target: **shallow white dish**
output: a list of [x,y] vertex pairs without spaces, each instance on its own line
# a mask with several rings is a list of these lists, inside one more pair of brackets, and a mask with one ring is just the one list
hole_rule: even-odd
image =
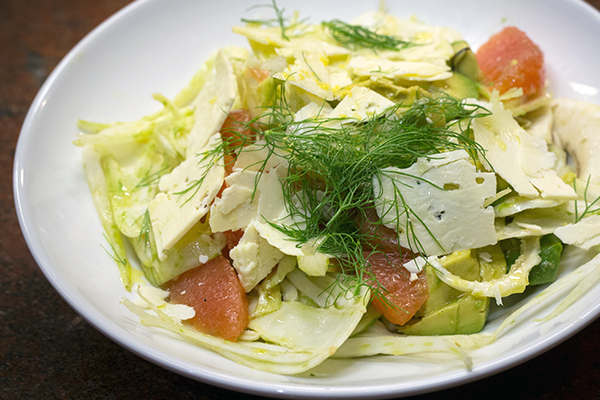
[[[113,261],[101,248],[102,232],[82,170],[79,149],[71,144],[77,132],[75,124],[78,118],[100,121],[133,120],[158,109],[150,94],[157,91],[171,98],[188,81],[210,52],[224,45],[246,45],[245,39],[232,34],[230,27],[246,16],[247,1],[148,0],[133,3],[99,26],[72,50],[49,77],[33,102],[22,129],[15,158],[14,173],[15,202],[23,233],[34,257],[49,280],[70,305],[90,323],[113,340],[150,361],[191,378],[239,391],[283,398],[317,398],[398,397],[439,390],[485,377],[527,360],[565,340],[600,315],[600,287],[594,288],[554,321],[541,325],[532,320],[546,314],[549,309],[541,309],[527,315],[528,321],[515,327],[490,346],[473,353],[474,369],[468,372],[461,363],[436,363],[417,357],[381,357],[349,361],[329,360],[308,374],[286,377],[250,370],[210,352],[181,341],[166,332],[141,326],[134,315],[118,303],[125,293]],[[454,27],[476,48],[504,26],[515,25],[526,31],[544,50],[552,92],[558,97],[571,97],[600,104],[600,53],[589,49],[600,49],[600,14],[583,2],[564,0],[497,1],[457,0],[451,1],[388,1],[391,14],[404,17],[414,14],[427,24]],[[298,2],[280,0],[279,5],[311,17],[312,22],[336,18],[347,20],[379,6],[379,1],[361,2],[307,0]],[[489,329],[497,325],[505,310],[494,310]]]

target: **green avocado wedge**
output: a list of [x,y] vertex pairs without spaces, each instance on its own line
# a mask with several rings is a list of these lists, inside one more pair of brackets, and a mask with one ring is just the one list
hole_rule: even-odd
[[[529,286],[549,283],[555,281],[559,271],[560,258],[563,250],[562,242],[553,234],[549,234],[540,238],[540,256],[542,260],[539,264],[533,267],[529,274]],[[515,239],[508,239],[500,243],[505,255],[507,267],[508,270],[520,255],[520,248],[519,241]]]
[[[430,297],[416,315],[406,325],[398,327],[399,332],[407,334],[427,336],[440,335],[469,334],[476,333],[482,330],[485,324],[489,308],[489,297],[477,297],[452,288],[440,280],[431,266],[427,264],[426,271],[430,293]],[[506,272],[506,263],[504,255],[499,245],[494,245],[478,249],[458,251],[445,257],[440,260],[445,268],[453,274],[467,280],[478,281],[496,279]]]

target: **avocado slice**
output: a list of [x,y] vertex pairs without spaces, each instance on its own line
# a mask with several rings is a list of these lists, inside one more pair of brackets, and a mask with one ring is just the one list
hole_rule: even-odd
[[[429,290],[429,298],[415,315],[418,317],[424,317],[453,302],[463,293],[447,285],[439,279],[430,265],[426,265],[425,269]],[[477,262],[471,255],[471,250],[464,250],[455,252],[445,257],[442,265],[450,272],[464,279],[471,280],[478,280],[479,274],[479,266]]]
[[[563,249],[562,242],[553,234],[543,236],[540,240],[540,252],[541,262],[532,268],[529,274],[529,285],[539,285],[555,281],[558,274],[561,254]],[[508,239],[501,242],[501,247],[505,255],[507,267],[509,269],[520,255],[520,241],[516,239]]]
[[410,335],[420,335],[424,336],[462,334],[469,334],[478,332],[482,330],[485,324],[488,312],[489,298],[485,297],[477,297],[469,294],[465,294],[453,302],[435,311],[429,315],[419,320],[411,321],[406,325],[401,328],[401,332]]
[[[484,297],[478,297],[457,290],[443,283],[437,276],[431,266],[426,265],[426,274],[430,291],[430,297],[413,318],[405,325],[397,328],[400,332],[412,335],[436,335],[469,334],[478,332],[484,327],[489,309],[489,299]],[[506,272],[506,264],[505,257],[500,245],[493,245],[478,249],[457,251],[441,259],[443,266],[451,273],[467,280],[476,281],[489,280],[498,278]]]
[[462,40],[451,43],[454,51],[454,55],[450,60],[450,66],[454,72],[456,72],[476,82],[482,83],[483,79],[483,75],[480,69],[475,55],[470,48],[467,42]]
[[458,100],[466,98],[479,98],[480,92],[480,84],[461,74],[456,72],[454,72],[451,77],[433,85],[432,88],[439,90]]

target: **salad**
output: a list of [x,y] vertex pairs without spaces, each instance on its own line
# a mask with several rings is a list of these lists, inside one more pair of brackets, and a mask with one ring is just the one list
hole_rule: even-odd
[[[212,54],[184,89],[171,99],[155,94],[164,109],[133,122],[108,124],[78,121],[83,132],[74,143],[82,147],[86,176],[106,235],[105,249],[117,263],[123,284],[133,295],[121,301],[147,325],[160,327],[249,367],[279,374],[297,374],[311,369],[327,359],[423,353],[437,353],[459,358],[470,369],[469,351],[490,344],[526,311],[560,291],[571,290],[570,294],[547,318],[552,319],[598,281],[600,259],[596,256],[557,281],[563,249],[568,246],[590,251],[600,245],[600,178],[594,157],[600,125],[600,106],[564,99],[555,99],[547,92],[542,50],[518,28],[505,28],[474,53],[456,30],[428,26],[414,18],[400,20],[382,11],[367,13],[348,23],[336,19],[313,25],[295,15],[290,18],[273,2],[274,19],[247,20],[233,30],[249,39],[249,48],[225,47]],[[513,313],[495,331],[484,331],[489,308],[535,284],[548,287]],[[576,165],[567,164],[567,153]]]

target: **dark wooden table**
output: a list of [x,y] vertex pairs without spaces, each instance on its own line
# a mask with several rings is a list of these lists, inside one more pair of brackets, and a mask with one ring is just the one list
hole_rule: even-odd
[[[130,0],[0,0],[0,304],[0,399],[163,399],[168,398],[213,400],[258,398],[221,389],[182,377],[146,361],[117,345],[97,331],[77,315],[48,283],[30,254],[19,228],[12,195],[12,168],[17,138],[28,108],[40,86],[58,62],[81,38],[106,18],[127,4]],[[424,400],[476,397],[490,399],[600,399],[600,319],[564,343],[525,364],[489,378],[442,392],[420,396]],[[588,0],[595,8],[600,8],[600,0]]]

